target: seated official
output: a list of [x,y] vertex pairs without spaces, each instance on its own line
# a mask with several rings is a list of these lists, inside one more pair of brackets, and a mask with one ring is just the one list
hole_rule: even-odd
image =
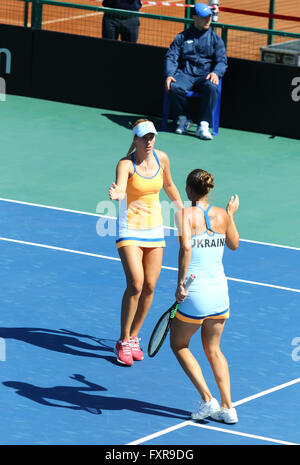
[[176,36],[168,49],[165,60],[166,89],[169,93],[174,115],[177,119],[176,134],[185,134],[190,125],[191,121],[187,113],[187,92],[192,90],[201,94],[199,101],[198,117],[196,134],[199,138],[207,140],[213,139],[209,127],[212,111],[217,102],[219,79],[225,74],[227,67],[227,61],[225,45],[223,41],[210,27],[212,19],[212,9],[204,3],[197,3],[193,9],[193,25]]

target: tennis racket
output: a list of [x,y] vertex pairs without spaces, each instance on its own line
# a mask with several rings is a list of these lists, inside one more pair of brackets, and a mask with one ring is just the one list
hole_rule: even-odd
[[[176,300],[173,305],[165,312],[163,314],[158,321],[153,331],[149,341],[148,348],[148,353],[149,357],[154,357],[162,346],[165,339],[168,333],[172,319],[174,318],[178,308],[179,303]],[[191,284],[195,278],[195,275],[190,275],[185,284],[185,289],[188,289]]]

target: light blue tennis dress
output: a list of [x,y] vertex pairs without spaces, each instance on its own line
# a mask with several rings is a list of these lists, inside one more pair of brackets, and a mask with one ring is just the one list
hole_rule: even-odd
[[217,318],[229,318],[229,301],[227,280],[225,275],[222,261],[223,257],[225,242],[225,234],[221,234],[214,231],[211,228],[208,215],[211,205],[205,210],[197,204],[196,208],[200,208],[204,213],[206,227],[206,231],[198,235],[192,236],[192,253],[187,275],[194,274],[196,278],[189,288],[189,293],[186,299],[179,306],[176,315],[180,320],[193,323],[201,323],[201,320],[208,317]]

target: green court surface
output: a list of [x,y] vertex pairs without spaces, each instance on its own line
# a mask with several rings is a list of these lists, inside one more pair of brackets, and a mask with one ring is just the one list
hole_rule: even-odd
[[[6,101],[0,102],[1,139],[1,190],[0,197],[10,199],[93,213],[100,201],[108,200],[108,189],[115,176],[115,168],[118,160],[126,154],[132,140],[131,125],[140,117],[148,117],[148,115],[135,115],[113,111],[7,95]],[[193,135],[179,136],[170,132],[157,134],[156,147],[166,152],[170,159],[173,178],[185,201],[185,177],[193,168],[203,168],[215,175],[215,188],[211,196],[211,202],[225,208],[231,194],[238,193],[240,198],[240,207],[236,219],[241,238],[251,240],[296,247],[300,247],[300,210],[299,206],[300,188],[300,141],[268,135],[221,128],[219,134],[213,141],[203,141],[196,139]],[[158,129],[160,129],[160,119],[152,118]],[[163,191],[160,199],[165,200],[166,196]]]

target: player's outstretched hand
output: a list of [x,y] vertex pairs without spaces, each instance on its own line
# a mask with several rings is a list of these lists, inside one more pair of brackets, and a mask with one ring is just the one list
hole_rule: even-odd
[[120,198],[120,193],[119,188],[116,183],[112,183],[112,185],[109,189],[109,195],[111,200],[119,200]]
[[234,215],[238,209],[239,207],[239,198],[237,194],[233,195],[235,196],[231,196],[231,197],[226,208],[227,213],[230,215]]
[[75,375],[71,375],[70,378],[78,381],[84,381],[85,379],[86,378],[82,375],[78,374],[73,374]]

